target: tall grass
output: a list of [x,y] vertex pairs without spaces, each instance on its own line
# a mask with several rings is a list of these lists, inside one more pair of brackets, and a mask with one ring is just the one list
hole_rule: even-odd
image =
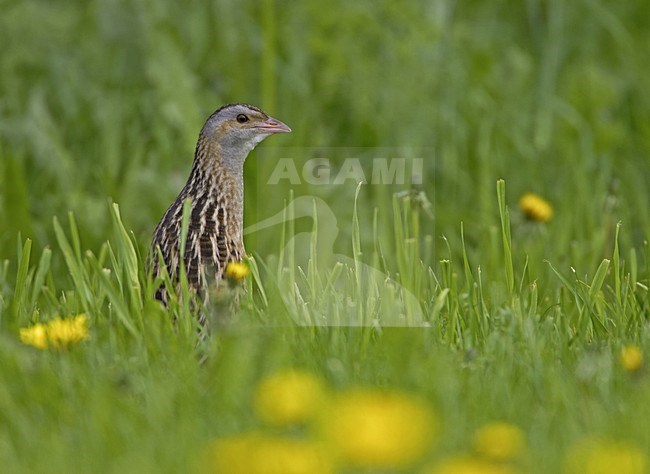
[[[403,285],[373,278],[372,269],[356,257],[323,268],[314,257],[306,269],[290,267],[294,259],[285,246],[282,261],[272,256],[250,264],[255,271],[237,318],[213,333],[203,350],[194,325],[177,323],[196,320],[190,306],[172,297],[170,315],[152,297],[154,286],[120,217],[119,207],[111,204],[113,234],[97,254],[81,250],[75,219],[71,215],[66,230],[55,220],[58,247],[31,263],[31,242],[26,240],[18,255],[17,283],[5,304],[3,359],[7,384],[2,398],[6,439],[2,457],[17,471],[41,471],[56,466],[78,470],[187,470],[198,461],[201,447],[212,436],[240,431],[257,424],[244,407],[259,375],[285,366],[301,366],[323,375],[336,386],[363,384],[395,387],[423,393],[445,414],[445,434],[439,453],[462,449],[472,428],[492,419],[508,419],[524,427],[536,441],[530,459],[538,459],[540,472],[555,471],[567,444],[588,432],[632,439],[646,447],[645,411],[628,420],[625,414],[648,389],[646,381],[633,381],[616,364],[621,343],[633,341],[646,348],[647,278],[637,281],[621,262],[618,249],[585,277],[569,276],[551,266],[555,279],[540,282],[527,266],[512,264],[507,208],[502,214],[503,272],[485,285],[480,265],[467,260],[460,274],[448,259],[441,260],[438,270],[425,269],[416,291],[420,321],[409,320],[407,279]],[[67,353],[39,353],[18,343],[14,331],[34,320],[85,312],[91,319],[91,339]],[[403,238],[390,251],[406,250],[418,211],[412,209],[409,196],[396,197],[395,233]],[[69,279],[55,287],[49,263],[52,254],[63,254]],[[34,456],[34,433],[49,441]],[[68,460],[80,444],[86,455],[72,463]],[[361,256],[364,249],[355,236],[351,244]],[[624,412],[605,408],[615,399]],[[498,182],[498,196],[506,198],[504,182]],[[551,293],[554,297],[539,301],[538,293]],[[392,313],[403,311],[404,319],[394,319]],[[391,327],[397,320],[412,327]],[[532,414],[529,406],[544,403]],[[420,268],[421,260],[405,262]],[[361,318],[353,328],[351,317]],[[318,234],[311,235],[315,249]]]

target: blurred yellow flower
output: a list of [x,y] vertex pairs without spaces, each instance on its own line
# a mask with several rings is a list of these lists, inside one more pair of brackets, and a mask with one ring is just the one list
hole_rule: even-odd
[[544,199],[540,196],[533,193],[526,193],[519,199],[519,207],[523,214],[530,220],[541,222],[548,222],[553,216],[553,209],[549,202]]
[[641,350],[638,346],[632,345],[626,345],[622,350],[620,356],[620,360],[621,364],[625,370],[631,372],[635,372],[641,369],[643,365],[643,354]]
[[433,445],[438,429],[438,420],[431,408],[423,401],[405,394],[361,389],[354,389],[340,394],[330,404],[323,420],[323,434],[328,446],[343,461],[355,466],[371,468],[406,467],[419,460]]
[[515,474],[519,471],[511,466],[491,462],[487,460],[470,456],[454,456],[443,461],[431,470],[427,470],[425,474]]
[[322,380],[309,372],[297,370],[287,370],[264,378],[257,387],[254,396],[254,407],[257,414],[262,420],[275,425],[282,425],[307,422],[312,419],[322,405],[326,397],[326,388]]
[[56,318],[50,321],[47,325],[48,342],[53,348],[60,349],[65,349],[70,345],[78,342],[84,339],[88,338],[88,322],[85,313],[71,318],[64,319],[60,318]]
[[47,341],[47,334],[46,327],[43,323],[38,323],[34,325],[27,328],[20,328],[20,339],[24,344],[31,345],[37,348],[42,349],[47,349],[48,344]]
[[514,425],[503,422],[493,422],[483,426],[476,431],[473,438],[473,445],[476,453],[484,457],[493,461],[504,461],[511,460],[519,456],[525,450],[525,436],[521,429]]
[[81,314],[71,318],[62,318],[58,317],[51,320],[46,323],[38,323],[32,326],[20,329],[20,338],[23,343],[42,349],[52,348],[57,349],[66,349],[71,345],[89,337],[88,330],[88,321],[85,314]]
[[250,271],[248,266],[244,263],[240,262],[229,262],[226,267],[225,272],[225,276],[230,279],[239,281],[243,279],[248,275]]
[[205,459],[206,472],[218,474],[334,474],[334,465],[320,446],[312,442],[288,438],[274,437],[255,432],[213,440],[208,446]]
[[640,449],[633,445],[618,441],[593,438],[589,438],[577,443],[568,453],[565,464],[565,471],[569,474],[646,474],[649,466],[647,455]]

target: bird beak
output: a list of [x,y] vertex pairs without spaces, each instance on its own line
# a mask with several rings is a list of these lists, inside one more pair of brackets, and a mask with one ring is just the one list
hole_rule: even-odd
[[291,129],[287,125],[280,121],[272,117],[270,117],[263,122],[254,127],[262,132],[271,134],[274,133],[290,133]]

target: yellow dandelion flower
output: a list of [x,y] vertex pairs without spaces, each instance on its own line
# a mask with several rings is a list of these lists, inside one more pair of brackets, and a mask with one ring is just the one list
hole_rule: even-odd
[[519,199],[519,205],[520,209],[527,219],[539,222],[548,222],[553,216],[553,209],[549,202],[540,196],[533,193],[526,193]]
[[72,318],[62,318],[58,317],[51,320],[46,323],[38,323],[30,327],[20,329],[20,338],[23,343],[42,349],[52,348],[57,349],[66,349],[71,345],[89,337],[88,332],[88,322],[85,314],[81,314]]
[[576,444],[568,453],[565,464],[566,472],[570,474],[645,474],[649,466],[647,455],[635,445],[613,440],[589,438]]
[[620,360],[621,364],[626,371],[631,372],[635,372],[641,369],[643,365],[643,354],[641,350],[638,346],[632,345],[628,345],[623,348],[620,355]]
[[47,328],[48,342],[53,348],[60,349],[65,349],[70,345],[78,342],[84,339],[88,338],[88,332],[87,317],[83,314],[70,318],[56,318],[48,322]]
[[425,471],[428,474],[515,474],[520,471],[511,466],[502,464],[494,463],[484,459],[470,456],[454,456],[444,460],[432,469]]
[[261,419],[271,424],[282,425],[307,422],[312,419],[317,412],[322,406],[326,396],[326,389],[322,380],[316,376],[308,372],[296,370],[287,370],[267,377],[260,382],[255,392],[254,401],[254,407],[256,412]]
[[334,474],[333,463],[321,446],[309,441],[287,438],[274,437],[256,432],[244,434],[218,439],[209,444],[206,454],[205,461],[206,471],[218,474],[226,473],[231,474]]
[[438,420],[429,406],[422,401],[405,394],[356,389],[341,393],[328,407],[323,420],[323,434],[328,446],[341,460],[358,467],[377,468],[392,467],[397,468],[406,467],[419,460],[426,451],[432,447],[438,427]]
[[473,445],[476,453],[485,458],[494,461],[504,461],[511,460],[519,456],[525,450],[525,436],[521,429],[514,425],[503,422],[493,422],[483,426],[476,431],[473,438]]
[[225,276],[230,279],[234,280],[239,281],[243,279],[248,275],[250,271],[248,267],[245,263],[239,262],[229,262],[226,267],[225,272]]
[[47,341],[47,337],[46,328],[44,324],[38,323],[29,327],[20,329],[20,339],[22,343],[33,346],[40,349],[47,349],[48,344]]

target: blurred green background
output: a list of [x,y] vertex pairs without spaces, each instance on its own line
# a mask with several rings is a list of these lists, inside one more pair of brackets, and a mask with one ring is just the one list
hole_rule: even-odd
[[[209,439],[260,429],[250,402],[260,379],[278,369],[297,366],[316,374],[337,390],[357,385],[404,390],[424,396],[441,414],[440,446],[420,460],[424,464],[450,454],[471,453],[471,435],[482,423],[502,419],[522,427],[530,447],[521,472],[559,472],[568,446],[588,435],[629,441],[648,453],[650,380],[641,360],[633,369],[620,361],[621,348],[629,344],[640,357],[648,352],[650,201],[650,2],[644,0],[409,1],[244,1],[0,0],[0,427],[0,457],[9,472],[89,472],[188,472]],[[187,300],[166,311],[151,297],[153,285],[143,275],[127,232],[132,230],[141,254],[145,255],[154,226],[188,178],[198,131],[215,108],[230,102],[251,102],[291,126],[294,133],[268,138],[246,162],[246,226],[278,214],[290,199],[319,197],[319,241],[336,238],[332,252],[342,261],[353,254],[382,271],[373,273],[354,259],[339,267],[321,258],[302,273],[295,268],[291,247],[284,254],[281,224],[247,236],[247,250],[257,258],[237,323],[206,340],[208,359],[197,365],[196,327]],[[279,160],[290,156],[300,171],[302,161],[315,156],[330,158],[334,169],[347,158],[422,158],[423,184],[362,185],[354,216],[355,181],[335,185],[267,184]],[[38,350],[20,343],[19,327],[85,313],[91,338],[67,352]],[[334,321],[351,314],[384,320],[412,309],[400,301],[400,287],[410,289],[429,327],[413,329],[367,327],[298,327],[290,321]],[[552,203],[555,216],[548,222],[529,222],[517,209],[520,195],[534,191]],[[511,227],[497,201],[495,182],[505,178]],[[291,223],[297,232],[311,231],[313,220],[304,216]],[[69,226],[67,213],[74,213],[81,240]],[[301,240],[294,254],[310,250],[310,241]],[[109,205],[118,202],[125,230]],[[617,467],[626,450],[607,459]],[[15,252],[19,236],[24,244],[21,261]],[[306,434],[293,426],[288,436]],[[56,237],[53,216],[62,224]],[[617,246],[616,223],[623,222]]]
[[[227,102],[252,102],[292,126],[292,135],[270,138],[253,153],[246,166],[247,225],[280,211],[292,188],[295,196],[315,194],[313,185],[264,185],[284,147],[411,147],[426,160],[423,189],[433,204],[435,218],[421,222],[425,234],[457,240],[462,220],[470,253],[479,254],[496,220],[495,180],[505,178],[512,208],[523,191],[537,192],[552,202],[556,214],[542,243],[537,240],[528,251],[558,262],[578,258],[595,264],[609,250],[614,223],[623,221],[623,240],[638,244],[650,233],[650,93],[647,85],[650,74],[650,4],[644,0],[614,3],[595,0],[568,2],[548,0],[507,1],[335,2],[230,1],[188,2],[106,0],[86,2],[1,1],[0,34],[0,258],[14,258],[17,234],[34,239],[38,249],[53,242],[51,218],[75,212],[85,248],[97,249],[107,238],[110,222],[107,201],[120,203],[124,219],[145,250],[156,222],[185,182],[190,169],[196,137],[207,115]],[[349,225],[355,186],[350,180],[343,185],[319,187],[317,191],[340,218],[339,252],[349,253]],[[391,235],[390,194],[410,186],[368,186],[360,193],[360,220],[370,223],[375,206],[384,214],[387,235]],[[248,250],[264,256],[278,251],[278,240],[268,233],[248,241]],[[364,240],[370,237],[370,225],[361,228]]]

